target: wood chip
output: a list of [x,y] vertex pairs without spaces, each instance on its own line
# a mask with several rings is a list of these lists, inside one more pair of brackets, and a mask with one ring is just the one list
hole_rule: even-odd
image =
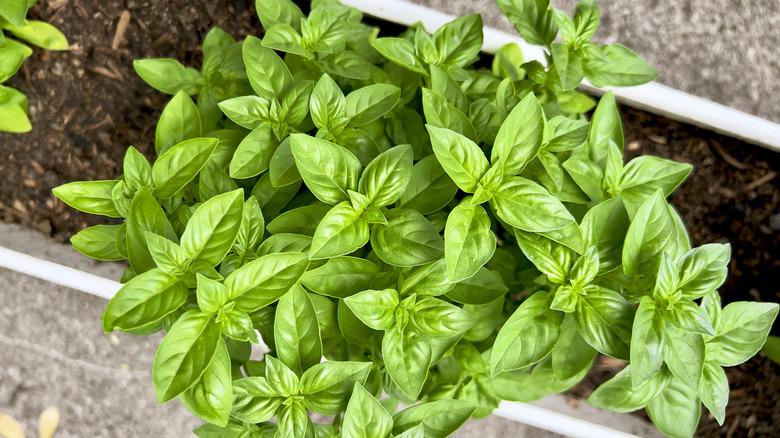
[[748,192],[753,190],[767,183],[776,177],[776,173],[774,171],[770,171],[770,172],[755,180],[746,186],[745,187],[745,191]]
[[120,17],[111,46],[112,50],[117,50],[123,41],[128,26],[131,18],[131,14],[128,10],[124,10],[121,14]]
[[637,141],[632,141],[627,145],[627,149],[631,151],[635,151],[640,149],[640,143]]
[[90,69],[88,69],[94,73],[95,73],[108,78],[116,80],[120,80],[123,78],[115,72],[112,71],[107,68],[101,66],[97,66]]
[[668,144],[667,138],[657,135],[649,134],[648,137],[651,141],[657,144],[664,145]]
[[729,154],[717,140],[713,140],[711,144],[716,151],[727,163],[736,168],[741,170],[745,170],[751,167],[739,161]]

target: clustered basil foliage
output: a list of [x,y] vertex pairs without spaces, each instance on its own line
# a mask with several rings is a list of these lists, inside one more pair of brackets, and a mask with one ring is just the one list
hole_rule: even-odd
[[315,0],[307,17],[289,0],[258,0],[257,9],[266,35],[237,42],[222,30],[214,29],[205,38],[200,72],[170,59],[139,60],[134,68],[153,87],[173,96],[160,117],[154,140],[158,158],[152,165],[133,147],[128,150],[121,179],[69,183],[54,189],[57,197],[80,211],[124,219],[122,224],[89,227],[71,238],[76,249],[98,260],[129,260],[122,287],[103,313],[103,328],[143,335],[165,331],[153,362],[153,383],[160,403],[176,399],[207,424],[195,430],[199,437],[445,437],[469,418],[487,416],[501,400],[528,401],[571,388],[587,374],[599,353],[627,361],[630,365],[591,394],[590,404],[621,412],[645,408],[659,430],[673,436],[691,436],[704,406],[723,423],[729,385],[722,367],[742,363],[760,350],[778,310],[777,304],[738,302],[722,308],[717,290],[726,277],[731,251],[726,243],[692,248],[680,216],[665,200],[690,174],[691,166],[647,155],[624,163],[622,128],[615,99],[608,93],[598,103],[575,89],[584,77],[596,85],[635,85],[653,79],[657,73],[628,48],[591,43],[600,14],[592,0],[578,2],[573,18],[551,8],[547,0],[501,0],[497,3],[527,41],[545,46],[548,65],[525,60],[517,44],[500,48],[490,68],[474,68],[483,40],[480,15],[463,16],[430,33],[417,24],[396,37],[377,37],[379,29],[361,23],[361,13],[331,0]]
[[9,37],[6,32],[17,38],[48,50],[67,50],[68,42],[65,36],[53,26],[44,22],[25,19],[28,9],[35,4],[38,0],[0,0],[0,132],[8,132],[15,133],[28,132],[32,129],[28,116],[28,100],[26,95],[14,88],[1,85],[15,75],[23,63],[32,53],[32,49],[21,42]]

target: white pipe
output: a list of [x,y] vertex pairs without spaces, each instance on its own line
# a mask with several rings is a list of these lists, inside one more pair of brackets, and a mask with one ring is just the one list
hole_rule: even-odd
[[503,401],[492,414],[518,422],[571,437],[580,438],[591,438],[595,437],[604,438],[636,438],[636,436],[604,426],[526,403]]
[[121,283],[56,263],[48,261],[2,247],[0,247],[0,267],[12,270],[37,278],[107,299],[112,298],[121,287]]
[[[0,247],[0,267],[12,270],[59,285],[107,299],[112,298],[121,287],[120,283],[99,276],[2,247]],[[498,409],[494,410],[495,415],[543,429],[573,437],[625,438],[634,436],[610,428],[529,404],[512,402],[502,402]]]
[[[582,88],[600,95],[605,91],[612,91],[620,102],[673,119],[686,122],[774,150],[780,152],[780,124],[775,123],[742,111],[654,82],[634,87],[607,87],[601,90],[584,81]],[[432,31],[456,17],[448,14],[403,0],[342,0],[342,3],[352,6],[372,16],[405,25],[421,22],[427,30]],[[528,44],[517,36],[485,26],[484,30],[483,51],[492,53],[505,44],[513,42],[520,46],[526,60],[535,60],[545,63],[544,51],[541,47]]]

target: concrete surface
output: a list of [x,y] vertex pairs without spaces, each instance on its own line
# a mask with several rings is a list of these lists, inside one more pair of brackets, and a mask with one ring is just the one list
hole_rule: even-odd
[[[780,81],[780,2],[776,0],[596,0],[602,12],[601,26],[595,39],[603,43],[620,43],[639,53],[660,71],[660,82],[673,87],[753,114],[780,123]],[[494,0],[409,0],[455,15],[476,12],[481,13],[487,25],[513,33],[514,28],[501,14]],[[551,0],[557,7],[571,12],[577,0]]]
[[[156,403],[150,377],[150,367],[159,337],[142,338],[121,334],[104,335],[100,326],[100,317],[106,302],[99,298],[0,268],[0,411],[22,422],[29,436],[33,436],[39,413],[48,406],[60,409],[60,425],[56,437],[191,437],[191,430],[200,423],[175,401],[161,407]],[[65,245],[51,242],[44,236],[16,225],[0,223],[0,245],[15,250],[114,279],[119,277],[122,266],[112,263],[98,263],[81,256]],[[646,437],[659,436],[649,424],[634,416],[617,414],[599,410],[582,403],[571,405],[561,395],[538,401],[540,406]],[[559,435],[496,417],[469,422],[456,436],[462,438],[498,438],[502,437],[551,438]]]

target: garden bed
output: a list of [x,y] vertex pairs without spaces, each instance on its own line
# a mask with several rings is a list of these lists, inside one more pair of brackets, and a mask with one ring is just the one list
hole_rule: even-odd
[[[4,221],[19,222],[62,240],[99,219],[72,211],[52,196],[50,188],[72,180],[111,179],[121,172],[120,162],[128,145],[134,145],[147,154],[152,151],[155,123],[167,97],[157,93],[135,76],[131,64],[134,58],[170,56],[198,66],[201,40],[209,28],[218,24],[238,37],[260,31],[251,3],[247,1],[190,2],[182,0],[151,1],[113,0],[98,2],[53,0],[41,3],[31,14],[56,24],[69,37],[74,49],[63,53],[38,52],[10,84],[25,91],[30,98],[34,132],[24,135],[0,135],[0,216]],[[778,270],[780,237],[780,175],[780,155],[722,136],[636,110],[622,108],[628,155],[655,154],[690,163],[695,167],[693,174],[671,199],[686,220],[694,244],[731,241],[733,249],[730,277],[721,290],[724,301],[747,300],[780,301],[780,284],[766,281]],[[723,435],[752,436],[771,433],[780,418],[779,406],[780,382],[778,366],[759,356],[744,365],[727,370],[733,388],[725,427],[719,430]],[[699,432],[712,436],[718,426],[706,416]],[[130,20],[123,34],[120,24],[123,11],[129,12]],[[577,391],[584,394],[600,376],[596,375]],[[608,362],[602,369],[606,373],[615,372]]]

